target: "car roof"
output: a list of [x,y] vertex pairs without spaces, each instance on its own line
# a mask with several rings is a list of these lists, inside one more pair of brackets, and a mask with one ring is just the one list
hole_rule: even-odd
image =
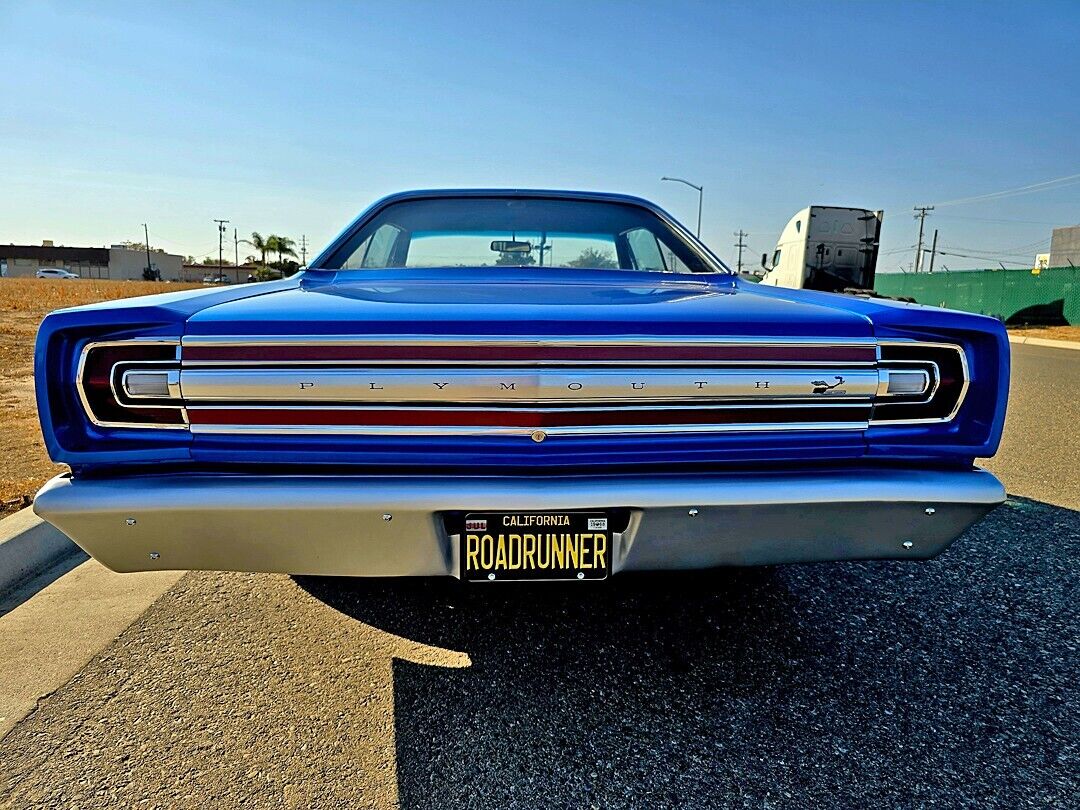
[[512,188],[458,188],[454,189],[420,189],[403,191],[382,197],[374,202],[358,216],[319,254],[311,262],[310,269],[318,269],[321,262],[326,258],[363,222],[388,205],[409,200],[485,197],[549,199],[619,203],[644,208],[654,213],[702,250],[711,261],[727,272],[732,272],[723,261],[674,217],[654,203],[644,198],[620,193],[574,190]]

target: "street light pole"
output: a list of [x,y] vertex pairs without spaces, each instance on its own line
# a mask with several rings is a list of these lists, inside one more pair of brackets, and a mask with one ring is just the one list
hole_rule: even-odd
[[697,190],[699,198],[697,225],[696,237],[700,240],[701,221],[702,217],[703,191],[703,186],[695,184],[684,179],[664,176],[660,181],[666,181],[679,182]]

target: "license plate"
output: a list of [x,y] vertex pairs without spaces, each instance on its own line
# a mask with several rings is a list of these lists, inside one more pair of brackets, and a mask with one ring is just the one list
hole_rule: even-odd
[[466,516],[460,543],[461,577],[470,581],[603,580],[610,574],[613,548],[609,517],[603,513],[559,512],[475,513]]

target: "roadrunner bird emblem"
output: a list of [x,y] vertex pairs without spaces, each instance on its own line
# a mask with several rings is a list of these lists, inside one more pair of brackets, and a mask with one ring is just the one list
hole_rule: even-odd
[[844,378],[841,376],[837,376],[833,378],[837,381],[832,384],[827,384],[824,380],[812,381],[811,385],[815,386],[812,393],[817,394],[823,394],[832,389],[836,388],[844,383]]

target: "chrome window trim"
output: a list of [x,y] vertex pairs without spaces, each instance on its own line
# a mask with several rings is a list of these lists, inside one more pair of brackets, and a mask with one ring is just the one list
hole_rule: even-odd
[[181,338],[136,337],[127,339],[87,342],[81,349],[76,372],[75,383],[77,394],[87,419],[95,426],[109,428],[187,430],[189,426],[186,409],[182,406],[172,406],[159,404],[151,405],[123,405],[119,400],[114,382],[115,363],[109,373],[109,386],[115,402],[122,407],[139,408],[171,408],[179,411],[183,424],[167,424],[130,422],[120,422],[100,420],[95,416],[88,401],[83,383],[84,379],[85,366],[89,353],[95,349],[110,346],[129,346],[133,344],[154,345],[171,345],[175,347],[175,359],[171,361],[134,361],[148,365],[176,363],[180,361],[181,349]]

